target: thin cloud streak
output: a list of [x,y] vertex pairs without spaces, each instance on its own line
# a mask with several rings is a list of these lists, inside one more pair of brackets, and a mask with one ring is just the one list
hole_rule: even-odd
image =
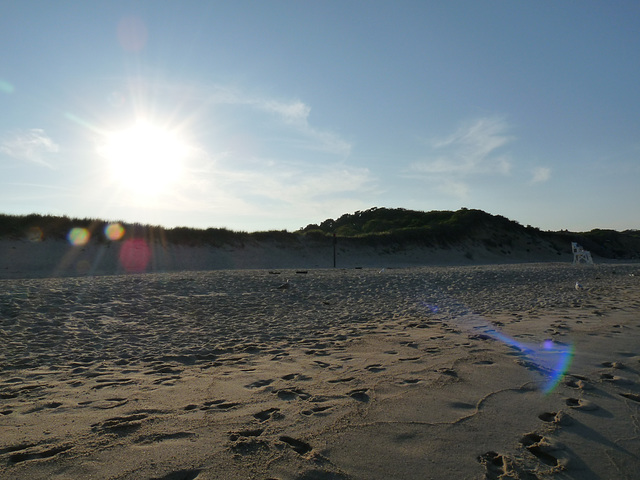
[[550,179],[551,175],[551,169],[547,167],[537,167],[533,170],[533,174],[530,184],[542,183],[546,182]]
[[293,126],[301,134],[314,141],[315,145],[309,145],[309,149],[324,151],[346,157],[351,153],[352,145],[348,142],[344,140],[338,135],[332,132],[315,128],[309,124],[309,116],[312,108],[300,101],[287,102],[283,102],[271,100],[258,100],[254,105],[263,110],[278,115],[284,122]]
[[410,164],[406,172],[411,177],[428,181],[433,188],[443,195],[460,199],[466,199],[471,189],[469,182],[471,177],[481,176],[505,176],[510,174],[512,167],[512,160],[508,153],[500,152],[504,147],[514,140],[514,137],[508,134],[509,126],[503,117],[483,117],[462,126],[452,134],[442,138],[431,139],[428,143],[429,152],[425,155],[425,159]]
[[209,164],[207,178],[192,176],[192,185],[185,184],[178,194],[179,200],[176,205],[186,208],[192,212],[213,212],[224,210],[228,213],[229,205],[239,215],[249,215],[288,221],[294,218],[314,218],[330,204],[352,204],[352,198],[361,198],[376,189],[376,180],[368,169],[351,167],[339,162],[317,165],[276,161],[271,159],[255,160],[255,168],[234,168],[233,158],[226,161]]
[[321,151],[346,157],[350,155],[353,147],[351,143],[345,140],[338,134],[329,130],[317,128],[310,124],[309,119],[311,107],[300,100],[284,101],[266,97],[248,95],[234,88],[215,86],[213,92],[206,96],[208,102],[213,105],[219,104],[224,105],[248,106],[276,117],[284,124],[289,126],[299,135],[303,136],[307,141],[300,145],[305,149]]
[[59,152],[59,146],[41,129],[34,128],[29,130],[17,130],[5,135],[0,141],[0,152],[16,160],[25,161],[41,165],[51,169],[55,167],[43,158],[49,154]]
[[[252,171],[220,170],[211,178],[210,185],[215,185],[227,192],[243,192],[242,197],[259,197],[269,201],[285,205],[293,209],[302,204],[309,204],[323,201],[328,197],[339,197],[350,194],[362,193],[372,188],[375,181],[368,169],[348,167],[340,164],[325,165],[316,167],[286,165],[279,163],[265,171],[260,170]],[[208,187],[203,190],[208,192]]]
[[[201,218],[209,217],[214,225],[217,218],[232,218],[237,228],[250,217],[259,222],[266,218],[275,219],[272,224],[290,224],[294,218],[314,218],[330,204],[362,206],[362,201],[355,203],[352,198],[368,197],[376,181],[369,170],[348,165],[347,158],[353,146],[336,132],[313,125],[310,118],[311,106],[298,99],[284,100],[258,94],[249,94],[231,86],[187,85],[180,89],[174,82],[157,85],[157,91],[165,91],[164,102],[174,102],[189,112],[188,120],[179,124],[187,133],[192,126],[197,133],[189,137],[189,152],[184,161],[183,177],[168,190],[146,199],[119,189],[117,183],[110,187],[119,191],[113,200],[113,208],[119,212],[130,206],[140,210],[140,216],[159,217],[163,211],[176,213],[182,211]],[[213,125],[206,131],[202,125]]]
[[[151,201],[144,201],[124,192],[113,204],[119,210],[129,205],[148,211],[149,217],[160,211],[174,212],[187,211],[202,218],[209,216],[213,219],[228,218],[224,221],[240,229],[240,223],[250,218],[272,219],[265,224],[290,223],[296,219],[314,219],[321,215],[335,215],[340,209],[335,206],[363,208],[363,197],[373,197],[378,182],[368,168],[349,166],[338,154],[333,157],[322,155],[323,162],[301,159],[287,160],[272,156],[249,155],[224,148],[217,152],[214,145],[192,144],[186,159],[183,179],[168,191],[160,193]],[[300,105],[275,104],[268,105],[271,113],[297,121],[306,122],[306,108]],[[283,127],[290,130],[289,123]]]
[[511,160],[506,154],[499,155],[495,152],[510,142],[515,138],[507,134],[509,127],[505,120],[499,117],[492,118],[481,118],[470,124],[464,126],[448,137],[433,140],[430,145],[432,151],[425,160],[412,164],[411,169],[417,172],[460,175],[485,174],[496,174],[507,175],[511,169]]

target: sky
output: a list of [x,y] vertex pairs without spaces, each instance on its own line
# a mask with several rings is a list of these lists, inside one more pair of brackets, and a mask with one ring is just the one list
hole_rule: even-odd
[[19,214],[35,213],[195,228],[221,227],[245,231],[297,229],[371,207],[405,208],[422,211],[476,208],[545,230],[640,229],[640,1],[393,0],[77,1],[4,0],[0,5],[0,213]]

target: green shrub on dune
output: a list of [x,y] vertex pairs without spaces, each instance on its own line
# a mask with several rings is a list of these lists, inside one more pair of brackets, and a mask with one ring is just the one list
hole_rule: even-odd
[[[417,211],[400,208],[373,208],[344,215],[336,219],[328,219],[318,224],[310,224],[294,232],[275,230],[248,233],[221,228],[196,229],[187,227],[168,228],[120,222],[124,233],[118,240],[129,238],[143,238],[150,242],[195,247],[243,246],[249,243],[272,242],[285,247],[298,244],[304,240],[330,244],[334,235],[344,244],[399,249],[412,245],[447,249],[457,246],[466,249],[479,246],[495,253],[509,254],[515,250],[530,252],[531,247],[544,248],[563,254],[570,254],[570,242],[576,241],[598,256],[605,258],[628,259],[640,258],[640,234],[638,230],[617,231],[596,229],[589,232],[544,232],[534,227],[522,225],[499,215],[493,215],[481,210],[463,208],[456,211]],[[0,214],[0,239],[41,241],[65,239],[73,227],[88,230],[91,242],[105,242],[113,239],[107,238],[106,229],[113,222],[90,218],[78,219],[61,216],[32,214],[28,215],[14,215]]]

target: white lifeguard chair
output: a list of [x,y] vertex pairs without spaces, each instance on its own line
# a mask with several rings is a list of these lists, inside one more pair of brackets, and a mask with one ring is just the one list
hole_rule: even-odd
[[572,242],[571,245],[572,245],[573,259],[573,264],[585,263],[588,264],[593,264],[592,257],[590,251],[586,251],[582,246],[575,242]]

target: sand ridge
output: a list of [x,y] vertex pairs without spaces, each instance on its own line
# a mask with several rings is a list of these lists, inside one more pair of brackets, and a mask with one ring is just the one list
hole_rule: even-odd
[[[564,264],[517,265],[394,269],[222,271],[0,281],[0,429],[0,478],[237,479],[528,478],[634,478],[640,452],[637,421],[640,405],[640,302],[637,265],[600,265],[582,268]],[[571,344],[574,352],[572,364],[551,393],[543,394],[548,365],[526,349],[549,340],[560,349]],[[279,289],[286,278],[291,287]],[[512,343],[496,338],[497,331]],[[586,288],[576,291],[576,280]]]

